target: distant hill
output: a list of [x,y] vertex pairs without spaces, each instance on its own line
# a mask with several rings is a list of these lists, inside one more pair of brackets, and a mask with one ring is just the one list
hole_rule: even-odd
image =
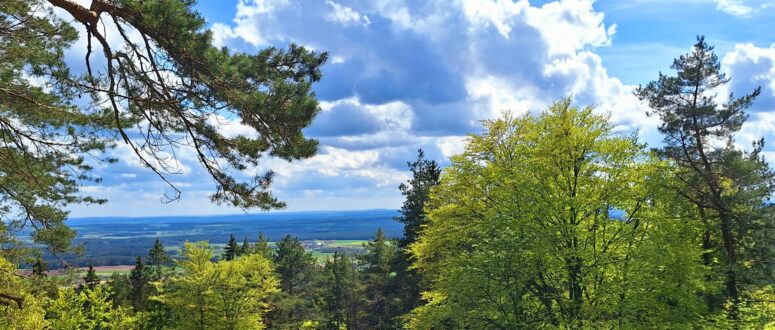
[[[184,241],[198,241],[205,240],[218,244],[227,242],[231,233],[241,242],[246,236],[251,243],[255,241],[259,232],[263,231],[270,241],[275,241],[287,234],[298,236],[301,240],[363,240],[371,238],[377,229],[381,227],[388,236],[397,237],[402,235],[403,225],[393,219],[399,213],[394,210],[377,209],[357,211],[283,212],[229,215],[205,216],[143,217],[119,217],[75,218],[67,220],[67,224],[77,232],[76,244],[85,243],[86,251],[84,257],[65,256],[66,260],[77,265],[92,263],[97,266],[132,264],[137,255],[145,256],[156,238],[160,238],[164,245],[170,247],[182,245]],[[51,256],[46,257],[50,265],[56,267],[57,261]]]

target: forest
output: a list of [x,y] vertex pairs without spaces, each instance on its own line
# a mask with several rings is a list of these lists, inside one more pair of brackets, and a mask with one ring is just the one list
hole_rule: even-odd
[[[176,183],[168,155],[187,147],[213,182],[211,202],[253,210],[273,210],[286,205],[272,193],[273,171],[252,171],[269,157],[295,162],[315,156],[319,142],[303,134],[321,108],[311,87],[325,77],[320,72],[329,54],[294,44],[247,54],[213,46],[213,36],[190,0],[92,0],[89,9],[71,0],[4,0],[0,2],[0,236],[0,329],[771,329],[775,327],[775,211],[770,199],[775,188],[775,174],[763,157],[765,140],[742,141],[751,148],[738,148],[735,139],[762,89],[756,87],[744,95],[718,95],[719,88],[730,82],[713,47],[700,35],[687,54],[677,54],[669,72],[654,74],[656,80],[641,85],[634,94],[660,122],[661,145],[647,146],[635,132],[619,130],[609,114],[576,102],[572,95],[523,115],[504,111],[500,117],[481,121],[482,132],[468,135],[464,149],[443,167],[419,149],[416,159],[406,160],[411,177],[398,187],[404,202],[395,219],[404,230],[395,238],[378,229],[358,253],[338,253],[319,261],[291,234],[270,241],[263,232],[243,241],[232,235],[222,252],[205,240],[185,242],[174,259],[159,239],[136,259],[132,271],[102,279],[91,265],[86,273],[49,277],[43,255],[60,256],[84,252],[67,223],[69,204],[102,204],[108,201],[81,189],[84,182],[99,184],[101,178],[92,175],[95,166],[112,166],[117,160],[110,152],[118,145],[128,146],[138,160],[171,188],[166,198],[175,201],[186,186]],[[225,114],[239,118],[257,134],[228,136],[212,125],[211,117]],[[75,24],[87,32],[83,73],[68,66],[62,54],[80,37]],[[54,14],[54,8],[70,16],[66,20]]]

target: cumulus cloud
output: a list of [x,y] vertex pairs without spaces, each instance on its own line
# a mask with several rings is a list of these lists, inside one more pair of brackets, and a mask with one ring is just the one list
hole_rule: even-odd
[[[596,11],[592,0],[560,0],[533,7],[528,0],[452,1],[424,1],[380,0],[366,2],[350,0],[307,1],[295,0],[239,0],[233,21],[212,23],[215,43],[250,53],[269,45],[283,47],[291,42],[330,53],[332,60],[323,67],[323,80],[314,86],[323,110],[305,133],[321,141],[320,154],[310,159],[292,163],[267,158],[256,172],[270,169],[277,172],[274,188],[279,197],[288,201],[291,209],[300,209],[309,204],[293,205],[298,201],[326,200],[336,204],[325,207],[354,208],[352,204],[372,205],[377,197],[381,207],[396,208],[401,198],[396,186],[407,178],[406,162],[415,158],[417,148],[423,148],[429,158],[446,163],[449,157],[463,150],[467,134],[481,131],[480,121],[497,117],[504,111],[519,113],[541,110],[557,99],[572,95],[580,105],[596,105],[601,112],[608,113],[621,130],[639,130],[649,139],[656,140],[655,119],[645,117],[645,109],[632,94],[633,88],[610,76],[595,49],[610,46],[618,28],[600,12]],[[229,134],[246,134],[250,130],[224,118],[211,118],[218,128]]]
[[749,111],[751,115],[736,137],[736,142],[740,148],[750,149],[752,141],[764,138],[767,143],[764,155],[770,164],[775,164],[775,104],[775,45],[765,48],[761,48],[751,44],[737,44],[734,49],[723,57],[722,68],[730,77],[730,82],[722,92],[730,92],[738,97],[750,93],[757,87],[761,87],[761,93]]

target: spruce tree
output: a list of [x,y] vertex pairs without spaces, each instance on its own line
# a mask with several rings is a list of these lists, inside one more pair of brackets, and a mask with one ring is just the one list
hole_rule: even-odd
[[772,228],[767,201],[775,186],[775,177],[761,156],[765,140],[753,141],[753,150],[745,152],[735,147],[733,138],[747,118],[746,112],[762,89],[756,88],[749,94],[738,97],[731,93],[726,101],[717,101],[717,90],[731,80],[720,71],[721,66],[713,47],[706,43],[704,37],[698,37],[691,53],[676,58],[671,66],[676,72],[674,76],[660,74],[659,79],[637,89],[637,96],[646,101],[662,122],[659,130],[664,136],[665,146],[658,151],[663,157],[673,162],[679,169],[675,174],[677,183],[674,188],[689,202],[694,205],[697,216],[704,231],[703,235],[704,261],[721,279],[723,290],[719,298],[711,291],[706,297],[710,310],[718,310],[730,303],[726,313],[730,319],[736,320],[745,291],[769,275],[762,272],[773,259],[771,249],[763,246],[769,244],[760,237],[773,237],[763,232]]
[[87,272],[83,279],[85,287],[89,289],[94,289],[100,282],[100,280],[96,273],[96,272],[92,264],[90,264],[89,263]]
[[332,258],[328,259],[323,270],[323,286],[322,299],[324,307],[326,328],[331,329],[359,329],[363,328],[378,329],[368,324],[362,324],[361,320],[364,309],[363,284],[356,264],[347,256],[339,252],[335,252]]
[[225,247],[224,252],[222,256],[224,260],[232,260],[236,258],[239,254],[240,248],[237,243],[234,235],[232,233],[228,242]]
[[253,247],[254,252],[261,255],[270,260],[274,259],[272,255],[273,251],[269,244],[267,239],[263,232],[259,232],[258,239],[256,243]]
[[[165,268],[169,266],[171,259],[164,247],[159,238],[157,238],[153,246],[149,251],[147,262],[149,266],[148,282],[165,282],[167,275],[174,273],[172,272],[165,272]],[[170,308],[163,303],[153,299],[149,299],[146,303],[146,314],[148,317],[148,329],[165,329],[170,320]],[[151,285],[148,288],[148,296],[152,296],[158,294],[155,286]]]
[[243,241],[241,246],[240,246],[238,255],[246,255],[251,253],[252,249],[250,244],[248,241],[247,237],[245,237]]
[[408,182],[400,184],[399,189],[405,198],[397,220],[404,224],[404,236],[398,240],[399,256],[395,259],[394,268],[396,275],[390,294],[394,296],[396,300],[401,302],[397,310],[393,311],[392,315],[404,315],[420,304],[420,277],[417,272],[410,268],[412,263],[412,254],[407,250],[409,246],[417,240],[421,228],[427,221],[425,206],[428,200],[431,188],[439,184],[441,173],[441,169],[436,161],[426,159],[423,150],[418,150],[418,155],[415,161],[407,163],[412,174],[412,178]]
[[46,277],[47,276],[45,272],[48,270],[47,265],[42,259],[42,258],[38,257],[32,267],[32,274],[36,276],[42,277]]
[[170,261],[170,257],[164,248],[159,238],[156,238],[154,245],[149,251],[147,262],[150,267],[151,265],[151,270],[150,281],[157,281],[161,279],[163,275],[163,270],[165,266],[167,266]]
[[137,256],[135,266],[130,273],[129,278],[131,286],[130,295],[133,307],[138,311],[144,311],[148,296],[148,272],[141,257]]
[[270,328],[298,328],[303,322],[314,318],[318,316],[315,306],[315,300],[310,298],[315,296],[317,275],[314,257],[307,250],[306,252],[299,238],[287,235],[277,242],[274,257],[275,270],[280,281],[281,293],[273,298],[273,309],[269,314]]
[[366,287],[365,292],[367,302],[365,323],[369,328],[378,329],[398,328],[397,320],[400,301],[392,294],[391,290],[395,289],[392,274],[392,267],[398,252],[395,242],[391,242],[384,234],[383,229],[379,228],[376,233],[373,240],[363,245],[366,251],[360,258]]

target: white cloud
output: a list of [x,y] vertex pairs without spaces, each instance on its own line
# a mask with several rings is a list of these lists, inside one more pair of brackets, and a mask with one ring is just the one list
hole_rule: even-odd
[[755,9],[751,7],[744,4],[742,0],[716,0],[716,8],[719,10],[734,16],[743,17],[749,16],[753,10]]
[[595,11],[593,7],[593,1],[585,0],[563,0],[545,4],[541,8],[532,7],[528,8],[527,20],[528,24],[535,27],[540,31],[548,45],[549,55],[564,54],[571,54],[575,51],[587,47],[597,47],[611,44],[611,36],[617,31],[615,24],[606,29],[604,22],[604,14]]
[[337,3],[330,0],[326,0],[325,3],[331,7],[331,11],[326,14],[326,19],[332,21],[337,22],[345,26],[348,26],[354,24],[360,24],[366,26],[368,26],[370,22],[368,16],[360,14],[356,11],[351,8]]

